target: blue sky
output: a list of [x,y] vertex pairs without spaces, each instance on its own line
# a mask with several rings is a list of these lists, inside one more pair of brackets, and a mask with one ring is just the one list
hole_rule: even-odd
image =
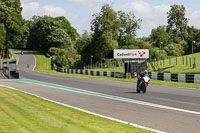
[[99,13],[102,5],[109,3],[115,11],[121,10],[126,12],[130,12],[134,13],[136,17],[142,19],[141,29],[137,31],[137,37],[148,36],[150,35],[152,29],[157,27],[160,25],[167,25],[167,19],[166,12],[169,11],[171,5],[175,4],[184,5],[186,9],[186,17],[190,19],[189,21],[189,25],[200,29],[200,1],[196,0],[21,0],[23,11],[22,13],[24,18],[28,20],[34,15],[40,15],[38,16],[49,15],[54,17],[59,16],[65,16],[70,22],[74,28],[76,28],[81,35],[85,29],[90,33],[90,23],[93,18],[92,15],[95,13]]

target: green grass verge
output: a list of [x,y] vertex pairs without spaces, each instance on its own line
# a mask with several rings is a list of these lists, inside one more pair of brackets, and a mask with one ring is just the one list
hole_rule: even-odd
[[43,55],[39,54],[35,54],[36,58],[36,65],[35,70],[51,70],[51,64],[50,66],[51,62],[51,59],[49,58],[47,58]]
[[133,127],[128,124],[124,124],[86,113],[70,108],[50,102],[41,99],[31,95],[25,94],[21,92],[4,87],[0,87],[0,133],[26,133],[30,132],[39,133],[70,133],[118,133],[150,133],[150,131],[145,130]]
[[10,53],[10,57],[12,58],[16,58],[17,57],[16,54],[12,53]]
[[89,70],[100,71],[104,71],[117,72],[124,73],[124,69],[126,68],[122,67],[114,67],[116,68],[112,67],[114,68],[110,68],[98,69],[91,69]]

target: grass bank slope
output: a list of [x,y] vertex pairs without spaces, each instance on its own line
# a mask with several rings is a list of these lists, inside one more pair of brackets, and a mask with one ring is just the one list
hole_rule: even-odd
[[[149,62],[148,65],[149,71],[154,71],[153,66],[155,67],[156,71],[161,72],[179,73],[190,73],[199,74],[200,72],[200,53],[196,53],[194,54],[193,54],[182,56],[171,58],[166,59],[164,60],[152,62],[151,65]],[[193,68],[193,64],[195,63],[196,64],[196,68]]]

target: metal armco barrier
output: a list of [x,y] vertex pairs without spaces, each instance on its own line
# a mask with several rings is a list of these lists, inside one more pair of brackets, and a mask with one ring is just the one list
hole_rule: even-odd
[[3,73],[7,78],[11,79],[16,78],[20,78],[19,73],[19,72],[16,67],[16,62],[17,62],[16,58],[12,58],[14,59],[9,59],[2,62],[1,64],[2,66],[1,65],[2,68],[0,69],[3,69]]
[[113,77],[118,78],[125,78],[125,77],[124,73],[114,72],[100,71],[87,70],[81,69],[64,69],[59,67],[58,66],[57,71],[65,73],[80,74],[88,75],[99,76]]
[[[149,75],[151,79],[167,81],[181,82],[190,83],[200,83],[200,74],[181,74],[165,73],[153,72],[149,72]],[[124,78],[126,77],[124,73],[114,72],[98,71],[87,70],[79,69],[67,69],[59,68],[58,66],[57,71],[66,73],[79,74],[89,75],[98,76],[103,76],[119,78]]]
[[200,74],[181,74],[165,73],[153,72],[149,72],[150,78],[153,79],[157,80],[172,81],[178,82],[193,83],[200,83]]

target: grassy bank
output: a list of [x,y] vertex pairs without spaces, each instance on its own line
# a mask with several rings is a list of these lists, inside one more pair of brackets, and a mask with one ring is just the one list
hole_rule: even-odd
[[[152,64],[153,65],[148,64],[148,67],[149,71],[153,71],[152,65],[156,68],[156,71],[162,72],[179,73],[196,73],[194,74],[200,73],[200,53],[196,53],[194,54],[193,54],[177,57],[165,59],[166,60],[152,62]],[[194,63],[194,59],[195,60],[196,68],[192,68]]]
[[17,57],[16,54],[12,53],[9,53],[10,55],[9,54],[10,58],[16,58]]
[[96,116],[92,115],[70,108],[50,102],[41,99],[18,91],[3,87],[0,87],[0,133],[25,133],[29,132],[40,133],[56,133],[54,132],[63,133],[112,133],[110,132],[117,133],[133,133],[131,132],[140,133],[138,132],[150,133],[150,131],[143,130],[129,125],[120,123],[110,120]]

